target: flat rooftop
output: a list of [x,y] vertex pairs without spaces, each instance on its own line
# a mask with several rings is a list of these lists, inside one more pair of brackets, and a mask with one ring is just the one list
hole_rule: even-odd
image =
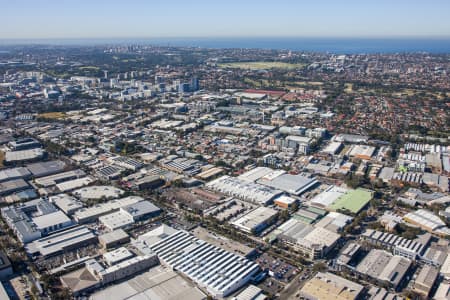
[[241,255],[246,256],[254,251],[254,248],[249,247],[244,244],[238,242],[227,238],[222,236],[215,233],[210,232],[206,229],[199,226],[192,230],[193,235],[199,239],[207,242],[213,245],[223,249],[229,252]]
[[351,190],[346,193],[337,199],[334,203],[328,207],[333,210],[337,210],[341,209],[344,210],[348,210],[355,214],[359,212],[369,203],[372,198],[373,193],[369,190],[363,189],[358,189],[354,190]]
[[206,295],[200,290],[192,284],[176,273],[168,268],[161,266],[156,266],[145,273],[134,277],[133,278],[119,284],[114,285],[91,295],[91,300],[102,300],[106,299],[111,300],[136,299],[169,299],[173,300],[177,299],[190,300],[196,300],[205,299]]

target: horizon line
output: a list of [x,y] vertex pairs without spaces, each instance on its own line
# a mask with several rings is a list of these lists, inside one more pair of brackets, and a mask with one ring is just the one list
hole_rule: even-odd
[[263,39],[267,38],[274,39],[297,38],[304,39],[364,39],[371,40],[384,39],[388,40],[393,39],[412,39],[435,40],[441,40],[450,39],[450,35],[395,35],[381,36],[383,35],[363,36],[311,36],[297,35],[261,36],[247,35],[227,36],[222,36],[146,36],[113,36],[109,37],[105,36],[93,37],[44,37],[28,38],[24,37],[14,38],[4,38],[0,37],[0,41],[38,41],[79,40],[136,40],[169,39],[243,39]]

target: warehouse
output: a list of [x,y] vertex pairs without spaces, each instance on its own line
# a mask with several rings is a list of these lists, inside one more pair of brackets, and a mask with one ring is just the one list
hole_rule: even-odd
[[335,186],[331,186],[327,188],[327,189],[316,196],[310,201],[310,205],[321,208],[323,209],[328,207],[331,205],[338,199],[346,193],[348,192],[348,189],[340,187]]
[[77,169],[78,170],[74,170],[56,174],[44,177],[38,178],[35,180],[36,184],[37,184],[43,187],[50,187],[55,185],[59,183],[75,179],[85,176],[85,172],[83,170]]
[[250,170],[244,173],[237,177],[239,179],[248,182],[255,182],[261,178],[274,172],[274,170],[270,168],[266,167],[257,167],[255,168]]
[[314,225],[317,227],[321,227],[329,230],[335,232],[340,232],[347,225],[352,222],[353,218],[344,214],[343,214],[336,212],[331,212],[323,218],[318,222]]
[[13,151],[18,151],[36,148],[40,148],[42,146],[41,145],[36,139],[32,138],[22,138],[14,141],[10,141],[8,144],[8,148],[12,150]]
[[266,176],[258,180],[257,183],[267,186],[277,190],[280,190],[295,196],[298,196],[302,194],[317,185],[318,183],[317,179],[307,177],[300,175],[284,174],[280,174],[280,172],[271,176]]
[[161,210],[149,201],[145,200],[119,208],[121,210],[99,217],[99,222],[112,231],[121,228],[126,228],[132,225],[136,222],[154,217],[160,214]]
[[90,299],[94,300],[115,299],[172,299],[195,300],[202,300],[206,299],[206,295],[191,283],[175,272],[166,267],[160,266],[156,266],[148,271],[119,284],[113,285],[105,289],[92,294]]
[[87,176],[63,182],[56,184],[57,189],[61,192],[69,192],[75,189],[88,185],[94,181],[93,177]]
[[329,230],[319,227],[314,227],[312,226],[292,218],[275,230],[278,235],[278,238],[292,247],[297,251],[302,253],[310,259],[313,260],[323,258],[336,244],[340,238],[340,235]]
[[143,256],[133,256],[120,262],[111,266],[106,265],[104,266],[94,259],[87,260],[84,268],[72,272],[60,277],[61,283],[66,287],[70,289],[75,296],[88,291],[128,277],[154,266],[158,264],[158,261],[156,255],[145,255]]
[[282,194],[282,191],[273,189],[259,184],[248,182],[243,181],[237,178],[225,175],[221,177],[210,182],[206,184],[206,187],[215,191],[226,194],[230,196],[238,198],[248,202],[257,204],[262,205],[267,205],[273,202],[273,199]]
[[0,173],[0,182],[1,182],[18,179],[29,179],[31,176],[31,174],[27,168],[21,167],[16,167],[18,168],[13,168],[1,170]]
[[21,162],[29,162],[44,158],[45,151],[44,150],[40,148],[36,148],[36,149],[23,150],[19,151],[9,151],[5,152],[5,158],[4,160],[6,164],[13,164]]
[[15,180],[3,181],[5,182],[0,182],[0,196],[5,196],[13,193],[18,192],[32,188],[31,187],[25,180],[21,179],[13,179]]
[[377,246],[381,246],[391,251],[396,255],[398,255],[414,260],[421,256],[427,247],[429,241],[431,237],[425,238],[423,240],[409,240],[399,236],[389,233],[368,229],[361,235],[361,239],[362,239],[371,243]]
[[376,148],[372,146],[364,145],[353,145],[348,153],[348,156],[366,160],[370,160],[375,152]]
[[301,296],[307,299],[321,299],[354,300],[359,299],[363,291],[364,287],[361,285],[331,273],[325,273],[319,272],[318,274],[306,283],[303,287],[300,292]]
[[271,225],[276,218],[275,218],[278,213],[276,210],[270,208],[264,207],[259,207],[253,210],[241,217],[230,223],[235,226],[239,229],[247,233],[256,234],[260,233],[263,230],[268,226]]
[[18,238],[23,243],[27,243],[58,230],[71,226],[73,223],[63,212],[59,210],[50,202],[44,199],[37,199],[31,201],[13,206],[6,207],[1,209],[1,214],[10,228],[14,231]]
[[415,279],[413,287],[413,291],[424,296],[424,297],[428,297],[439,275],[439,273],[438,269],[432,266],[426,265],[419,271],[419,272],[416,278]]
[[444,222],[437,216],[430,211],[423,209],[416,210],[418,211],[407,213],[403,218],[403,220],[414,225],[418,226],[423,229],[431,233],[437,234],[443,236],[450,235],[450,231]]
[[35,178],[47,176],[58,173],[63,172],[66,166],[66,165],[63,161],[57,160],[54,161],[42,162],[27,165],[26,167],[32,174]]
[[143,177],[127,183],[128,187],[135,190],[139,190],[156,189],[163,186],[165,184],[165,180],[159,175],[149,175],[144,177]]
[[120,210],[106,215],[100,216],[98,219],[100,223],[101,224],[107,228],[108,230],[113,231],[117,229],[126,228],[133,224],[134,224],[134,220],[127,214]]
[[298,200],[294,198],[284,195],[282,195],[274,200],[274,204],[281,208],[286,209],[292,208],[294,205],[298,204]]
[[142,162],[137,161],[137,160],[126,157],[118,156],[116,157],[110,158],[109,161],[115,165],[122,167],[129,170],[136,171],[144,166]]
[[239,255],[234,254],[212,245],[196,238],[192,235],[185,231],[171,229],[176,232],[169,234],[162,234],[161,229],[158,228],[153,231],[147,233],[139,238],[144,241],[158,256],[163,263],[180,272],[208,291],[213,297],[222,298],[229,295],[246,284],[254,276],[261,271],[259,266],[255,263]]
[[139,202],[128,205],[121,208],[120,210],[129,215],[135,222],[151,218],[158,216],[161,213],[161,209],[150,202],[150,201],[145,200]]
[[211,168],[206,170],[196,175],[196,177],[202,180],[209,180],[223,173],[225,169],[217,167],[213,167]]
[[57,195],[51,196],[49,197],[49,201],[54,204],[62,211],[66,214],[68,215],[72,215],[77,210],[82,208],[83,206],[82,202],[75,198],[66,194],[59,194]]
[[332,155],[335,155],[340,152],[343,148],[343,144],[340,142],[332,142],[326,146],[322,151],[324,153]]
[[99,241],[103,248],[107,249],[112,248],[119,245],[127,243],[131,240],[129,236],[125,231],[121,229],[117,229],[117,230],[112,231],[99,236]]
[[357,265],[356,270],[360,273],[369,276],[382,282],[386,282],[393,286],[395,290],[402,283],[411,265],[411,260],[400,256],[393,255],[383,250],[372,249],[362,261]]
[[76,190],[71,193],[82,200],[96,199],[100,199],[104,198],[109,199],[113,199],[117,198],[124,193],[124,191],[113,186],[87,186],[89,187],[84,187]]
[[33,256],[42,256],[47,257],[84,246],[90,244],[97,243],[97,237],[91,230],[84,226],[78,226],[55,233],[47,237],[42,238],[34,241],[26,246],[26,252]]
[[136,196],[130,196],[125,198],[113,200],[86,208],[83,208],[75,212],[74,219],[79,223],[87,223],[96,221],[99,217],[119,210],[121,208],[138,202],[144,200],[142,197]]
[[124,171],[125,169],[119,166],[109,165],[108,166],[104,166],[96,170],[96,174],[100,179],[107,180],[113,180],[119,178]]

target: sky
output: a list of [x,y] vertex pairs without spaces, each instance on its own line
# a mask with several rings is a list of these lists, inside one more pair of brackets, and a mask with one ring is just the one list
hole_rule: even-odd
[[450,0],[216,0],[0,0],[0,39],[48,39],[71,38],[155,38],[178,37],[362,37],[366,38],[401,37],[450,37]]

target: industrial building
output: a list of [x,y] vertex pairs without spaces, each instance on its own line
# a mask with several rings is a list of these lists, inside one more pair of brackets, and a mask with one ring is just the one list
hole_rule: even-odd
[[283,241],[297,251],[302,253],[307,257],[312,260],[323,258],[336,244],[340,238],[340,235],[335,232],[319,227],[314,227],[293,218],[284,223],[278,228],[275,230],[278,235],[277,238]]
[[74,215],[74,219],[80,224],[85,223],[94,222],[100,217],[107,214],[117,211],[121,208],[144,200],[142,197],[136,196],[130,196],[124,198],[112,200],[107,202],[95,205],[87,208],[83,208],[76,211]]
[[321,193],[315,197],[310,201],[310,205],[329,210],[330,211],[335,211],[342,210],[349,211],[349,213],[356,214],[365,208],[373,197],[373,191],[365,189],[359,188],[354,190],[350,190],[343,188],[335,186],[331,186]]
[[124,191],[118,188],[111,186],[87,186],[89,187],[84,187],[76,190],[71,193],[82,200],[97,199],[105,198],[108,199],[113,199],[117,198],[124,193]]
[[15,179],[7,181],[0,182],[0,196],[4,196],[9,195],[13,193],[23,191],[31,188],[31,187],[25,180],[20,178],[21,179]]
[[347,225],[352,222],[353,218],[344,214],[343,214],[336,212],[331,212],[328,214],[319,221],[313,226],[317,227],[321,227],[334,232],[341,232],[343,228]]
[[151,251],[155,252],[163,263],[180,272],[192,280],[201,287],[205,288],[213,297],[222,298],[229,295],[246,284],[254,276],[260,272],[259,266],[255,263],[241,256],[229,252],[198,239],[186,231],[172,229],[166,226],[162,226],[138,238],[147,244]]
[[287,148],[291,148],[297,150],[299,154],[308,154],[310,151],[310,146],[313,140],[312,138],[300,136],[290,135],[285,138]]
[[45,153],[44,149],[39,148],[35,148],[33,149],[24,150],[16,151],[9,151],[5,152],[5,156],[4,160],[5,164],[13,164],[27,162],[35,161],[44,157]]
[[278,190],[259,184],[250,182],[246,182],[237,178],[225,175],[206,184],[206,187],[215,191],[223,193],[233,197],[235,197],[251,203],[262,205],[267,205],[273,202],[273,199],[282,194],[282,191]]
[[439,271],[438,269],[434,267],[429,265],[425,265],[420,270],[418,274],[415,278],[413,287],[413,291],[424,296],[424,297],[428,297],[439,275]]
[[69,192],[74,190],[88,185],[95,181],[94,180],[91,176],[87,176],[85,177],[78,178],[76,179],[70,180],[56,184],[57,189],[61,192]]
[[79,178],[85,176],[85,172],[84,171],[80,169],[75,169],[77,170],[73,170],[48,176],[43,177],[35,179],[36,184],[43,187],[49,187],[54,186],[59,183]]
[[374,245],[383,247],[392,252],[393,254],[398,255],[414,260],[418,258],[424,253],[428,246],[431,236],[424,236],[420,239],[413,240],[409,240],[399,236],[389,233],[368,229],[361,235],[361,239],[362,239],[371,243]]
[[27,168],[23,167],[16,167],[18,168],[14,168],[4,169],[0,171],[0,182],[1,182],[18,179],[23,179],[27,180],[31,177],[31,173],[30,172]]
[[66,164],[63,161],[57,160],[53,161],[41,162],[26,165],[27,168],[32,174],[35,178],[47,176],[58,173],[62,172],[66,168]]
[[133,298],[140,299],[172,299],[195,300],[206,300],[206,295],[199,289],[172,270],[163,266],[157,266],[152,268],[147,272],[136,276],[124,282],[119,283],[94,293],[90,297],[91,300],[115,299],[129,299]]
[[302,194],[317,185],[318,183],[317,179],[299,175],[285,174],[276,173],[272,176],[265,176],[258,180],[257,183],[270,187],[277,190],[280,190],[295,196],[298,196]]
[[120,208],[119,211],[115,212],[99,217],[99,222],[112,231],[121,228],[125,228],[139,221],[154,217],[160,214],[161,210],[149,201],[144,200]]
[[68,215],[72,215],[76,211],[84,206],[82,202],[75,198],[66,194],[57,194],[59,195],[54,195],[49,197],[49,201],[54,204],[62,211],[66,214]]
[[36,139],[32,138],[21,138],[14,141],[10,141],[8,144],[8,148],[13,151],[18,151],[36,148],[40,148],[42,146],[41,145]]
[[343,148],[343,144],[340,142],[330,142],[322,151],[322,152],[330,155],[335,155],[339,153]]
[[274,200],[274,204],[281,208],[286,209],[288,209],[299,203],[298,199],[284,195],[282,195]]
[[100,244],[106,249],[112,248],[118,245],[124,244],[129,242],[130,241],[130,237],[129,236],[125,231],[121,229],[119,229],[103,234],[98,237]]
[[372,249],[362,261],[358,265],[355,270],[360,273],[366,275],[382,282],[386,282],[396,289],[402,284],[411,265],[411,260],[400,256],[390,254],[389,252],[382,250]]
[[325,300],[329,299],[344,300],[354,300],[359,299],[363,292],[364,286],[361,285],[331,273],[325,273],[319,272],[318,274],[306,283],[300,291],[301,296],[307,299]]
[[46,199],[37,199],[31,201],[13,206],[6,207],[1,209],[1,214],[7,223],[9,227],[13,230],[20,241],[25,244],[56,231],[73,225],[73,221]]
[[165,183],[165,181],[162,176],[158,175],[149,175],[137,179],[132,181],[127,182],[127,185],[130,189],[135,190],[141,190],[156,189],[163,186]]
[[440,218],[430,211],[425,209],[419,209],[419,210],[406,214],[403,218],[403,220],[416,226],[418,226],[424,230],[442,236],[446,236],[450,235],[450,230],[446,225]]
[[253,210],[246,214],[240,217],[236,220],[230,223],[244,232],[254,234],[256,234],[260,232],[275,221],[278,211],[271,208],[265,207],[259,207]]
[[[106,253],[103,255],[110,259],[109,262],[116,262],[111,264],[105,263],[101,263],[95,259],[91,259],[85,262],[85,267],[81,269],[74,271],[60,277],[60,280],[63,285],[71,290],[75,297],[83,293],[132,276],[136,274],[152,267],[158,264],[158,260],[156,255],[150,255],[136,256],[127,250],[123,253],[123,249],[120,249],[121,254],[116,251]],[[124,253],[126,255],[120,255]]]
[[447,255],[447,257],[441,267],[440,272],[440,273],[445,279],[450,280],[450,255]]
[[129,158],[129,157],[128,157],[119,156],[108,159],[108,160],[115,165],[122,167],[129,170],[136,171],[144,166],[145,165],[141,162],[134,159]]
[[374,154],[376,149],[375,147],[366,145],[353,145],[349,151],[348,154],[349,157],[353,157],[366,160],[370,160]]
[[97,237],[91,230],[84,226],[76,226],[53,234],[44,238],[38,239],[27,245],[25,249],[28,254],[35,257],[38,256],[48,257],[54,255],[62,253],[66,251],[79,248],[79,247],[95,243],[98,241]]

